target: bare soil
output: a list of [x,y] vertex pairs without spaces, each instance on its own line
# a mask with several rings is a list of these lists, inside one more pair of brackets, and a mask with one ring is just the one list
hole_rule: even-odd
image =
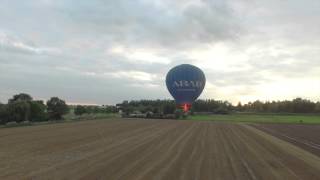
[[252,180],[288,179],[292,180],[299,179],[320,179],[320,158],[289,143],[268,134],[248,125],[213,122],[184,121],[168,120],[135,120],[100,120],[26,127],[0,129],[0,179],[86,179],[139,180],[186,180],[237,179]]
[[312,153],[320,157],[320,125],[309,125],[289,124],[257,124],[253,126],[272,135],[276,137],[291,143]]

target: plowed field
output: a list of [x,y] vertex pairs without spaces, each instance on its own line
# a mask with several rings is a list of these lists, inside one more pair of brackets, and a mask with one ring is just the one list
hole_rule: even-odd
[[245,124],[187,121],[163,120],[100,120],[96,121],[88,121],[26,127],[0,129],[0,179],[95,179],[128,180],[142,179],[149,180],[157,179],[170,180],[179,180],[244,179],[255,179],[260,180],[281,179],[320,179],[320,158],[291,144]]
[[311,125],[291,124],[257,124],[253,126],[255,127],[281,139],[291,143],[312,153],[319,156],[320,158],[320,125]]

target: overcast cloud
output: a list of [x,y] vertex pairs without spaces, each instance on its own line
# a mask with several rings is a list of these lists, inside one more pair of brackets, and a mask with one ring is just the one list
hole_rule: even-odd
[[1,0],[0,12],[0,101],[5,102],[14,94],[21,92],[29,93],[36,99],[47,99],[53,96],[61,97],[70,103],[95,104],[112,104],[131,99],[158,99],[171,98],[165,87],[164,78],[169,69],[178,64],[189,63],[199,66],[205,72],[208,83],[201,98],[210,98],[228,100],[234,103],[241,101],[288,99],[299,97],[320,101],[320,10],[320,1],[314,0],[301,1],[297,0],[241,0],[237,1],[225,0],[137,0],[133,1],[117,0],[30,0],[26,1],[10,0]]

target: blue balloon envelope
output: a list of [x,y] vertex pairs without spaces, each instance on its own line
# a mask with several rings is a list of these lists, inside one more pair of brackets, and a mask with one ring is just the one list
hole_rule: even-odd
[[199,97],[203,90],[205,86],[206,81],[205,76],[202,70],[195,66],[188,64],[183,64],[177,66],[173,68],[167,73],[166,80],[166,85],[170,93],[174,98],[177,104],[184,105],[190,105]]

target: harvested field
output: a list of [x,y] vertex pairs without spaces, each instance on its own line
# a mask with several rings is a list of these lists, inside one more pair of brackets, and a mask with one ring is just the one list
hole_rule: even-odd
[[100,120],[27,127],[0,129],[0,179],[98,179],[125,180],[144,179],[148,180],[157,179],[171,180],[184,179],[200,180],[207,179],[264,179],[268,180],[273,179],[309,179],[320,179],[320,158],[289,143],[272,136],[248,125],[227,123],[165,120]]
[[281,139],[287,141],[296,145],[320,157],[320,125],[308,125],[288,124],[256,124],[255,127]]

